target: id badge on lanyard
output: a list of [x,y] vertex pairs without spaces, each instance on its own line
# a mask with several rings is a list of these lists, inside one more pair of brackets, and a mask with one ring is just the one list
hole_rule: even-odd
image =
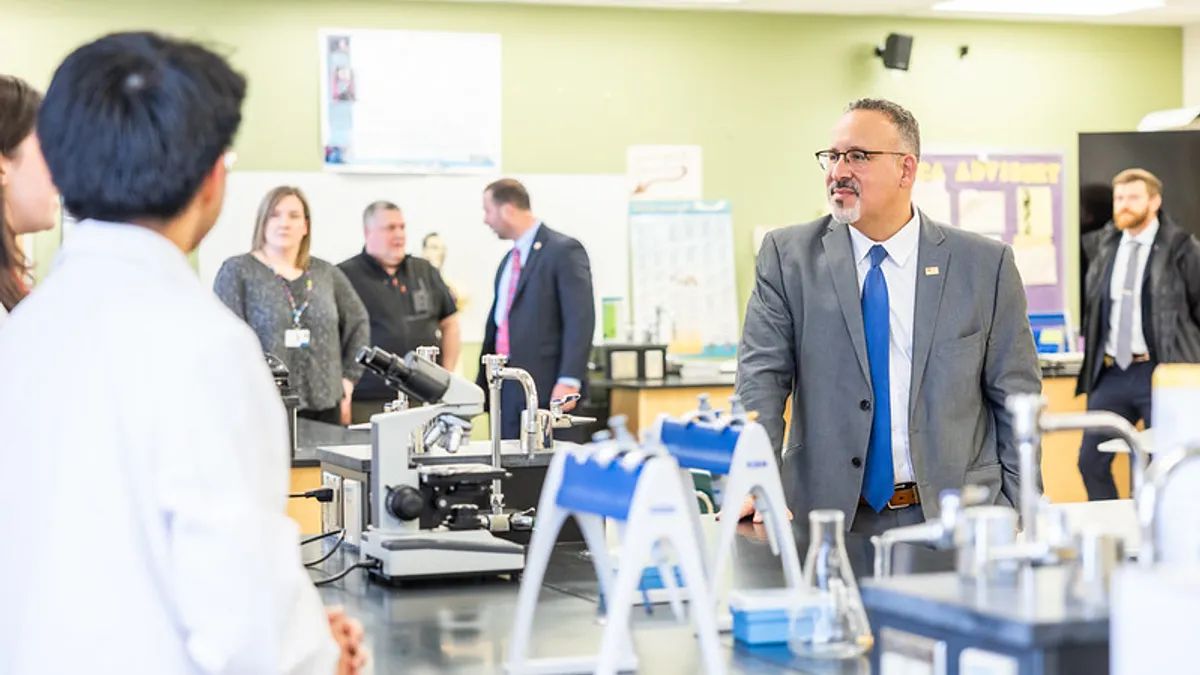
[[418,288],[412,293],[413,310],[415,314],[422,315],[431,313],[432,309],[432,304],[429,292],[425,287],[423,280],[418,280]]
[[284,287],[292,312],[293,326],[285,331],[285,347],[291,349],[307,348],[310,344],[311,333],[309,329],[301,327],[301,318],[309,306],[312,294],[312,279],[309,275],[306,281],[306,297],[303,303],[298,308],[290,286],[286,279],[280,278],[284,282]]

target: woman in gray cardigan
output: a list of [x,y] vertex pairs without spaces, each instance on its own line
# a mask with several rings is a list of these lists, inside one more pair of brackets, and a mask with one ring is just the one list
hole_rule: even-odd
[[355,361],[356,352],[370,341],[368,313],[352,285],[337,266],[310,256],[311,216],[308,202],[298,188],[284,186],[271,190],[260,203],[250,252],[225,260],[214,281],[215,294],[255,331],[264,351],[280,357],[289,368],[292,386],[300,398],[299,416],[334,424],[350,423],[350,396],[364,368]]

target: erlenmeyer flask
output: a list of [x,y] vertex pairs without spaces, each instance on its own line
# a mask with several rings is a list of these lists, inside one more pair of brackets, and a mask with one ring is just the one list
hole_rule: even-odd
[[873,643],[869,625],[844,542],[844,513],[838,510],[815,510],[810,513],[810,542],[804,566],[806,591],[791,609],[789,637],[789,648],[798,656],[812,658],[847,659],[858,657],[870,649]]

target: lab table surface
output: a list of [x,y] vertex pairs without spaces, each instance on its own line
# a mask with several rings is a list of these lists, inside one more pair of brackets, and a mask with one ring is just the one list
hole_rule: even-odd
[[320,466],[320,460],[317,455],[317,448],[321,446],[364,444],[370,445],[371,439],[370,430],[352,430],[346,427],[301,418],[297,422],[297,448],[292,460],[292,468],[314,468]]
[[594,389],[665,389],[688,388],[726,388],[733,387],[735,383],[735,373],[729,373],[712,372],[697,374],[671,374],[661,378],[641,379],[637,378],[621,379],[611,379],[593,376],[589,381],[589,386]]
[[[343,579],[318,589],[326,605],[342,605],[363,624],[375,674],[471,673],[476,674],[503,673],[520,584],[510,581],[425,583],[394,588],[366,578],[368,573],[356,570]],[[599,594],[593,566],[581,544],[559,544],[550,560],[535,616],[529,658],[595,655],[603,628],[597,620]],[[655,605],[650,615],[640,606],[633,611],[633,636],[640,672],[658,675],[696,675],[705,672],[689,622],[676,622],[668,605]],[[794,657],[785,645],[745,648],[726,634],[719,636],[727,673],[817,673],[828,674],[871,673],[866,657],[844,662],[809,661]],[[780,561],[772,555],[762,527],[741,523],[732,554],[732,584],[735,589],[782,587],[784,582]],[[899,545],[896,550],[895,573],[939,572],[954,569],[951,554],[914,546]],[[845,542],[851,563],[860,580],[871,575],[874,549],[865,537],[848,534]],[[337,572],[357,558],[340,550],[311,573],[314,579]],[[808,547],[807,523],[792,524],[801,560]],[[321,551],[316,544],[305,547],[304,559],[317,559]]]

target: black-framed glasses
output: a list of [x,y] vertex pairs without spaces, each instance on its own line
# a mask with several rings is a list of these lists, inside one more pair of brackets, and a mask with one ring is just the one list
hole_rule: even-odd
[[858,168],[866,165],[873,156],[885,155],[905,156],[910,153],[891,151],[873,151],[857,149],[842,152],[826,150],[815,153],[816,158],[822,169],[827,171],[841,159],[844,158],[852,168]]

